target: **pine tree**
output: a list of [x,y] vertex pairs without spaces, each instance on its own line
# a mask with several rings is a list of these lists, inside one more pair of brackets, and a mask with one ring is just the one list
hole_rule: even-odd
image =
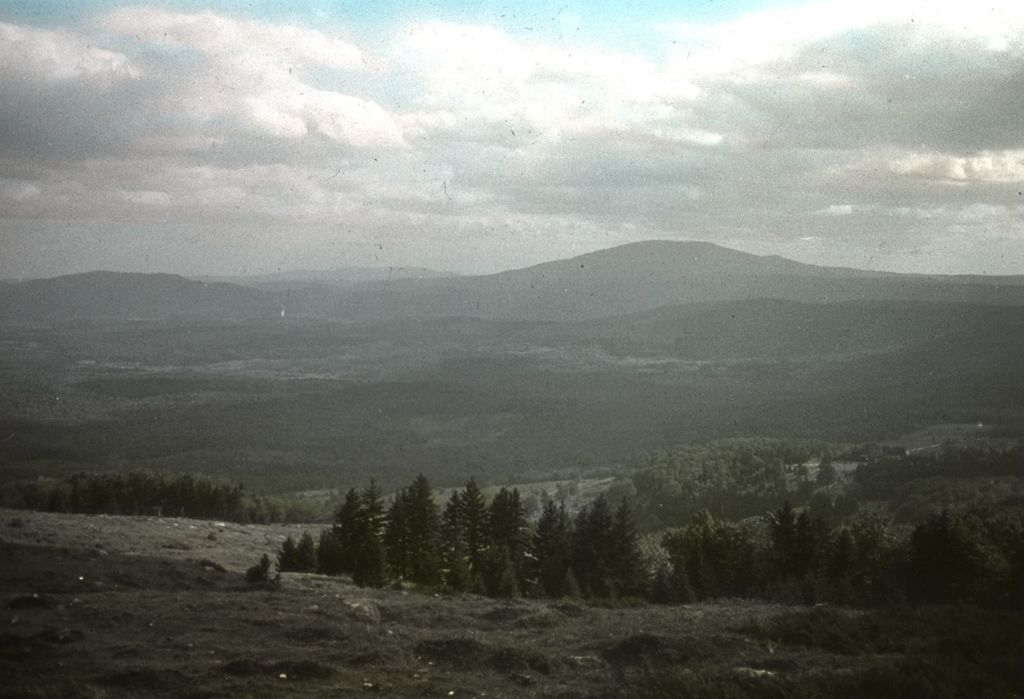
[[556,506],[554,501],[547,501],[543,508],[531,541],[531,549],[532,575],[543,594],[550,597],[560,597],[566,595],[566,577],[569,572],[572,553],[572,537],[571,522],[563,504]]
[[342,548],[332,529],[326,529],[321,531],[318,541],[317,550],[317,572],[327,575],[338,575],[342,573],[344,568],[344,556]]
[[413,553],[410,538],[410,523],[407,518],[408,508],[407,493],[404,489],[397,492],[388,513],[383,540],[387,553],[388,562],[392,573],[398,578],[405,579],[410,578],[411,560]]
[[304,531],[295,550],[295,570],[301,572],[311,572],[316,570],[317,564],[317,556],[316,543],[311,535],[308,531]]
[[460,513],[464,541],[470,569],[474,576],[482,574],[485,555],[487,551],[489,542],[488,509],[482,492],[474,479],[470,479],[461,493],[461,502]]
[[450,552],[445,577],[445,584],[448,589],[455,592],[461,592],[469,590],[472,585],[472,575],[469,569],[462,547],[461,542],[456,541],[454,547]]
[[337,546],[340,563],[338,573],[352,574],[357,550],[357,543],[360,526],[361,514],[361,503],[358,491],[352,487],[347,493],[343,502],[335,512],[335,523],[333,529],[333,533]]
[[379,535],[372,531],[368,530],[360,542],[353,572],[353,581],[357,586],[381,587],[387,584],[389,577],[386,551]]
[[487,591],[490,596],[503,598],[518,597],[520,593],[520,588],[516,568],[509,550],[505,546],[490,549],[489,582],[487,586]]
[[439,582],[441,562],[440,549],[440,522],[438,508],[433,496],[433,491],[427,478],[420,473],[407,492],[405,512],[408,524],[408,544],[410,552],[409,571],[409,578],[414,582],[421,585],[434,585]]
[[452,589],[459,591],[468,589],[470,578],[464,543],[464,533],[462,517],[462,501],[459,491],[454,491],[447,502],[441,518],[442,566],[446,569],[445,582]]
[[284,541],[280,550],[277,555],[277,568],[279,572],[298,571],[297,546],[293,537],[289,535]]
[[[518,489],[509,490],[503,487],[492,501],[489,509],[488,522],[490,534],[490,545],[492,549],[503,552],[500,556],[492,556],[492,561],[506,556],[516,578],[516,586],[520,591],[526,583],[525,556],[529,539],[529,529],[520,495]],[[495,573],[491,574],[501,576],[502,572]],[[498,566],[504,568],[504,561]]]
[[572,564],[574,574],[584,594],[595,597],[607,597],[615,595],[614,582],[609,569],[609,563],[613,557],[611,534],[613,516],[604,497],[600,496],[587,508],[582,509],[576,517]]
[[382,490],[373,480],[359,496],[358,500],[359,506],[355,529],[355,538],[353,542],[353,582],[361,586],[381,586],[386,584],[389,573],[387,562],[387,554],[383,541],[383,537],[386,518]]
[[640,548],[639,539],[632,513],[625,498],[624,498],[615,512],[610,532],[609,566],[611,577],[619,595],[624,596],[640,597],[646,593],[647,581],[647,565]]

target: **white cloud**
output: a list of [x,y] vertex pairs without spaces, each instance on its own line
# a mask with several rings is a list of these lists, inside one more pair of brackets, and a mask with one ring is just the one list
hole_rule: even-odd
[[981,4],[952,0],[828,0],[790,7],[750,13],[736,20],[712,25],[688,23],[662,24],[658,29],[679,39],[681,53],[676,57],[675,68],[681,73],[700,77],[727,75],[734,79],[749,75],[748,71],[759,66],[791,60],[798,56],[803,46],[847,33],[887,25],[914,33],[926,41],[954,37],[962,40],[981,41],[990,50],[1020,52],[1024,47],[1024,5],[1017,0],[993,0]]
[[112,11],[103,22],[109,30],[133,37],[140,41],[174,45],[198,51],[208,56],[218,56],[238,69],[258,74],[268,71],[275,75],[290,68],[300,69],[312,66],[321,66],[345,70],[364,70],[366,60],[361,51],[354,45],[337,37],[330,37],[320,31],[288,24],[278,25],[221,16],[209,11],[195,14],[178,13],[152,8],[127,8]]
[[[104,16],[93,34],[0,26],[1,61],[19,80],[0,80],[0,172],[0,216],[9,220],[65,216],[67,220],[294,231],[296,251],[311,241],[307,225],[349,240],[371,237],[395,241],[441,260],[447,253],[467,267],[491,268],[648,237],[703,238],[770,252],[802,251],[809,261],[842,262],[834,257],[873,250],[915,250],[951,234],[993,238],[997,229],[1021,235],[1018,189],[1024,178],[1024,123],[1019,116],[1024,84],[1024,3],[1001,0],[979,4],[898,0],[842,0],[767,11],[717,25],[661,27],[679,40],[666,56],[560,43],[486,26],[424,20],[364,48],[330,31],[211,13],[125,7]],[[499,250],[503,263],[485,261]]]
[[34,28],[0,22],[0,73],[7,78],[20,76],[52,83],[77,80],[101,86],[140,77],[140,70],[123,54],[93,46],[86,37],[69,32]]
[[318,68],[350,73],[367,71],[367,59],[355,45],[315,30],[289,25],[276,25],[220,16],[211,12],[187,14],[144,8],[121,8],[105,18],[106,28],[141,41],[175,46],[201,54],[205,65],[186,76],[167,99],[167,108],[209,121],[225,116],[233,117],[241,124],[268,135],[286,139],[296,139],[315,134],[343,144],[359,147],[374,146],[403,147],[404,137],[399,120],[375,102],[338,91],[320,89],[306,82],[303,76]]
[[960,156],[937,153],[912,153],[887,160],[886,166],[889,171],[897,175],[919,177],[959,184],[974,182],[1012,183],[1024,182],[1024,150],[1008,150],[995,152],[986,151],[969,156]]
[[[688,114],[676,105],[697,100],[701,91],[686,81],[666,81],[656,66],[640,56],[526,41],[489,26],[463,25],[434,21],[409,27],[396,50],[397,60],[420,79],[426,90],[418,96],[418,106],[427,114],[434,109],[445,115],[455,114],[454,123],[468,122],[501,125],[501,135],[513,130],[525,137],[529,128],[534,140],[553,144],[571,134],[632,132],[703,145],[719,143],[720,136],[707,129],[696,129],[688,123]],[[433,120],[442,123],[453,121],[447,117]]]
[[833,204],[820,212],[829,216],[849,216],[853,214],[854,210],[854,206],[850,204]]

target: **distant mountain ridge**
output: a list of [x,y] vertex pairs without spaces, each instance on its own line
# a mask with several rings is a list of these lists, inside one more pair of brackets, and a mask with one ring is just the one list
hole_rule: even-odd
[[323,311],[342,318],[365,320],[395,317],[425,318],[458,316],[501,319],[563,321],[590,319],[652,310],[662,306],[766,298],[822,303],[858,300],[892,300],[958,302],[1004,305],[1024,305],[1024,276],[993,279],[915,275],[813,266],[776,256],[758,256],[703,242],[650,241],[628,244],[575,257],[491,275],[367,284],[346,294],[334,308]]
[[644,241],[515,270],[480,276],[450,276],[422,268],[350,268],[333,272],[293,272],[245,278],[246,284],[195,280],[167,274],[96,272],[0,285],[0,318],[28,320],[91,318],[204,318],[243,319],[288,316],[322,317],[361,322],[384,320],[456,317],[524,321],[570,322],[648,312],[664,307],[768,299],[820,304],[859,301],[893,301],[1024,306],[1024,277],[999,277],[915,275],[815,266],[775,256],[759,256],[703,242]]
[[199,282],[175,275],[156,273],[130,273],[98,271],[22,282],[0,288],[0,317],[12,320],[141,319],[251,319],[280,317],[281,306],[271,293],[232,284]]
[[330,270],[294,270],[250,275],[210,276],[194,277],[199,281],[228,283],[275,290],[282,290],[315,286],[338,287],[343,288],[369,282],[388,281],[392,279],[416,279],[447,278],[459,276],[453,273],[422,267],[382,267],[348,266]]

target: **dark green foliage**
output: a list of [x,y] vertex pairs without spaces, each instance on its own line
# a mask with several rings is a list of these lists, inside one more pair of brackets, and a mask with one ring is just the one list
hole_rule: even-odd
[[625,597],[640,597],[647,593],[648,579],[647,564],[640,549],[639,538],[633,516],[626,500],[623,499],[614,514],[610,535],[610,575],[618,595]]
[[313,537],[308,531],[304,531],[295,550],[296,570],[303,572],[314,572],[317,568],[317,552],[316,543]]
[[815,570],[821,553],[825,547],[829,531],[823,521],[810,517],[806,510],[797,514],[787,501],[781,508],[767,516],[772,549],[771,554],[777,577],[784,581],[803,578]]
[[360,541],[355,558],[352,580],[358,586],[381,587],[387,584],[389,577],[389,573],[386,550],[380,536],[369,530]]
[[289,535],[282,544],[281,548],[277,555],[277,568],[279,572],[285,572],[297,570],[297,566],[296,543],[293,537]]
[[473,577],[466,560],[461,541],[456,541],[453,546],[448,552],[448,559],[444,580],[446,586],[450,591],[457,592],[469,591],[473,586]]
[[387,558],[387,552],[383,541],[386,519],[382,489],[372,480],[368,487],[359,495],[352,542],[352,578],[354,583],[361,586],[380,587],[388,582],[390,575]]
[[[517,596],[527,583],[526,561],[525,557],[530,537],[530,532],[521,498],[518,489],[509,490],[502,487],[491,502],[488,513],[488,525],[490,533],[490,554],[486,574],[489,589],[502,592],[495,592],[495,596]],[[512,582],[503,579],[510,576]]]
[[756,593],[755,546],[747,532],[738,525],[720,520],[705,511],[694,516],[688,525],[665,535],[661,543],[668,553],[676,588],[683,597],[691,593],[697,600],[726,596],[748,596]]
[[271,563],[269,556],[267,554],[263,554],[259,562],[246,570],[246,578],[249,583],[263,583],[269,581],[269,574]]
[[455,491],[451,494],[442,514],[441,527],[442,551],[442,564],[445,570],[445,583],[451,590],[460,591],[468,589],[471,578],[464,545],[464,533],[461,513],[462,507],[462,501],[459,492]]
[[575,519],[572,560],[572,569],[583,595],[597,597],[614,597],[616,593],[611,568],[614,555],[612,536],[613,516],[604,497],[600,497],[590,505],[580,510]]
[[520,596],[519,576],[517,570],[516,565],[508,548],[500,545],[489,550],[486,568],[485,583],[487,594],[493,597],[506,598]]
[[471,479],[461,491],[452,492],[441,518],[441,531],[443,564],[447,571],[446,583],[449,588],[457,590],[473,590],[485,595],[487,588],[485,577],[488,573],[488,555],[492,542],[489,521],[489,509],[482,493],[475,480]]
[[996,514],[986,511],[976,511],[957,518],[946,511],[935,515],[915,529],[912,535],[909,568],[909,594],[912,601],[922,603],[972,602],[989,605],[1009,605],[1019,598],[1019,591],[1012,588],[1020,574],[1013,567],[1019,564],[1021,542],[1024,538],[1024,516],[1021,512]]
[[[738,519],[759,515],[799,496],[801,466],[829,449],[821,441],[766,439],[731,439],[702,443],[689,443],[650,455],[636,464],[632,479],[636,494],[634,504],[638,521],[646,531],[686,525],[692,515],[706,509],[725,519]],[[811,492],[805,477],[804,494]]]
[[327,575],[341,575],[344,571],[344,552],[336,534],[332,529],[321,530],[317,544],[317,572]]
[[352,574],[357,550],[358,537],[361,526],[361,505],[359,493],[353,488],[346,493],[344,500],[335,513],[335,521],[333,529],[333,537],[337,544],[338,573]]
[[458,510],[458,515],[460,519],[460,527],[470,569],[475,575],[483,570],[483,563],[490,541],[488,509],[482,492],[474,479],[470,479],[467,483],[460,496],[460,506]]
[[559,505],[549,500],[543,508],[531,541],[531,574],[543,594],[550,597],[559,597],[567,595],[566,580],[570,570],[573,536],[571,521],[563,503]]
[[304,532],[297,544],[291,535],[285,539],[277,556],[277,567],[279,572],[314,572],[317,568],[317,555],[316,544],[310,532]]
[[143,471],[130,471],[121,473],[80,473],[61,480],[40,479],[18,486],[20,504],[29,509],[57,512],[124,515],[149,515],[264,523],[282,520],[283,514],[280,507],[246,492],[242,485],[223,482],[203,476],[188,474],[162,474]]
[[397,577],[422,585],[434,585],[440,581],[440,519],[429,481],[421,474],[408,489],[399,490],[389,510],[384,535],[384,541],[392,573]]
[[828,550],[824,557],[824,576],[827,586],[826,598],[834,602],[859,606],[873,606],[898,604],[906,600],[906,562],[908,557],[904,533],[880,516],[864,516],[857,519],[849,526],[837,530],[832,533]]

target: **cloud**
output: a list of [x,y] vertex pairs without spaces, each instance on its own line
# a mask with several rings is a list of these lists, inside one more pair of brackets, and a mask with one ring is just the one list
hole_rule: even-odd
[[657,67],[641,56],[575,47],[554,46],[519,39],[493,27],[455,24],[434,21],[408,27],[396,51],[397,60],[419,79],[425,88],[416,101],[428,115],[433,108],[444,114],[454,114],[454,123],[486,124],[493,127],[493,138],[501,139],[513,130],[528,140],[555,143],[574,134],[625,132],[656,135],[663,139],[712,146],[722,138],[711,129],[697,129],[689,125],[684,111],[667,101],[682,102],[697,99],[700,90],[685,81],[666,82]]
[[993,152],[987,151],[968,156],[958,156],[929,153],[913,153],[889,160],[886,164],[889,171],[899,175],[912,176],[958,184],[965,184],[973,182],[1008,183],[1024,183],[1024,149]]
[[183,61],[180,85],[165,97],[166,109],[185,113],[204,123],[230,118],[241,126],[275,138],[296,139],[315,134],[336,142],[356,147],[377,146],[400,147],[404,145],[403,130],[396,117],[375,102],[337,90],[316,88],[308,79],[319,70],[331,70],[330,81],[344,86],[346,74],[367,71],[367,59],[357,46],[317,30],[290,25],[276,25],[220,16],[211,12],[184,14],[149,8],[121,8],[105,17],[105,28],[143,43],[174,47],[198,56],[198,63]]
[[140,71],[125,54],[92,46],[88,38],[69,32],[27,27],[0,22],[0,72],[6,81],[16,77],[40,80],[46,83],[56,83],[69,81],[81,81],[100,87],[127,80],[140,78]]
[[[22,227],[57,216],[97,231],[105,224],[138,231],[132,250],[162,250],[159,235],[171,236],[161,259],[171,260],[190,230],[229,230],[274,259],[311,265],[350,245],[389,244],[388,264],[432,264],[478,270],[536,261],[641,238],[698,238],[825,263],[910,267],[936,260],[948,239],[951,258],[978,260],[985,240],[1005,256],[1009,241],[1024,238],[1019,192],[1024,175],[1024,121],[1019,118],[1024,82],[1024,4],[1002,0],[982,4],[866,0],[856,3],[828,1],[770,10],[715,25],[664,24],[631,50],[602,46],[593,38],[558,42],[528,33],[439,18],[358,35],[323,24],[278,23],[219,13],[125,6],[64,31],[0,24],[0,106],[0,221]],[[190,247],[183,266],[208,263]]]

